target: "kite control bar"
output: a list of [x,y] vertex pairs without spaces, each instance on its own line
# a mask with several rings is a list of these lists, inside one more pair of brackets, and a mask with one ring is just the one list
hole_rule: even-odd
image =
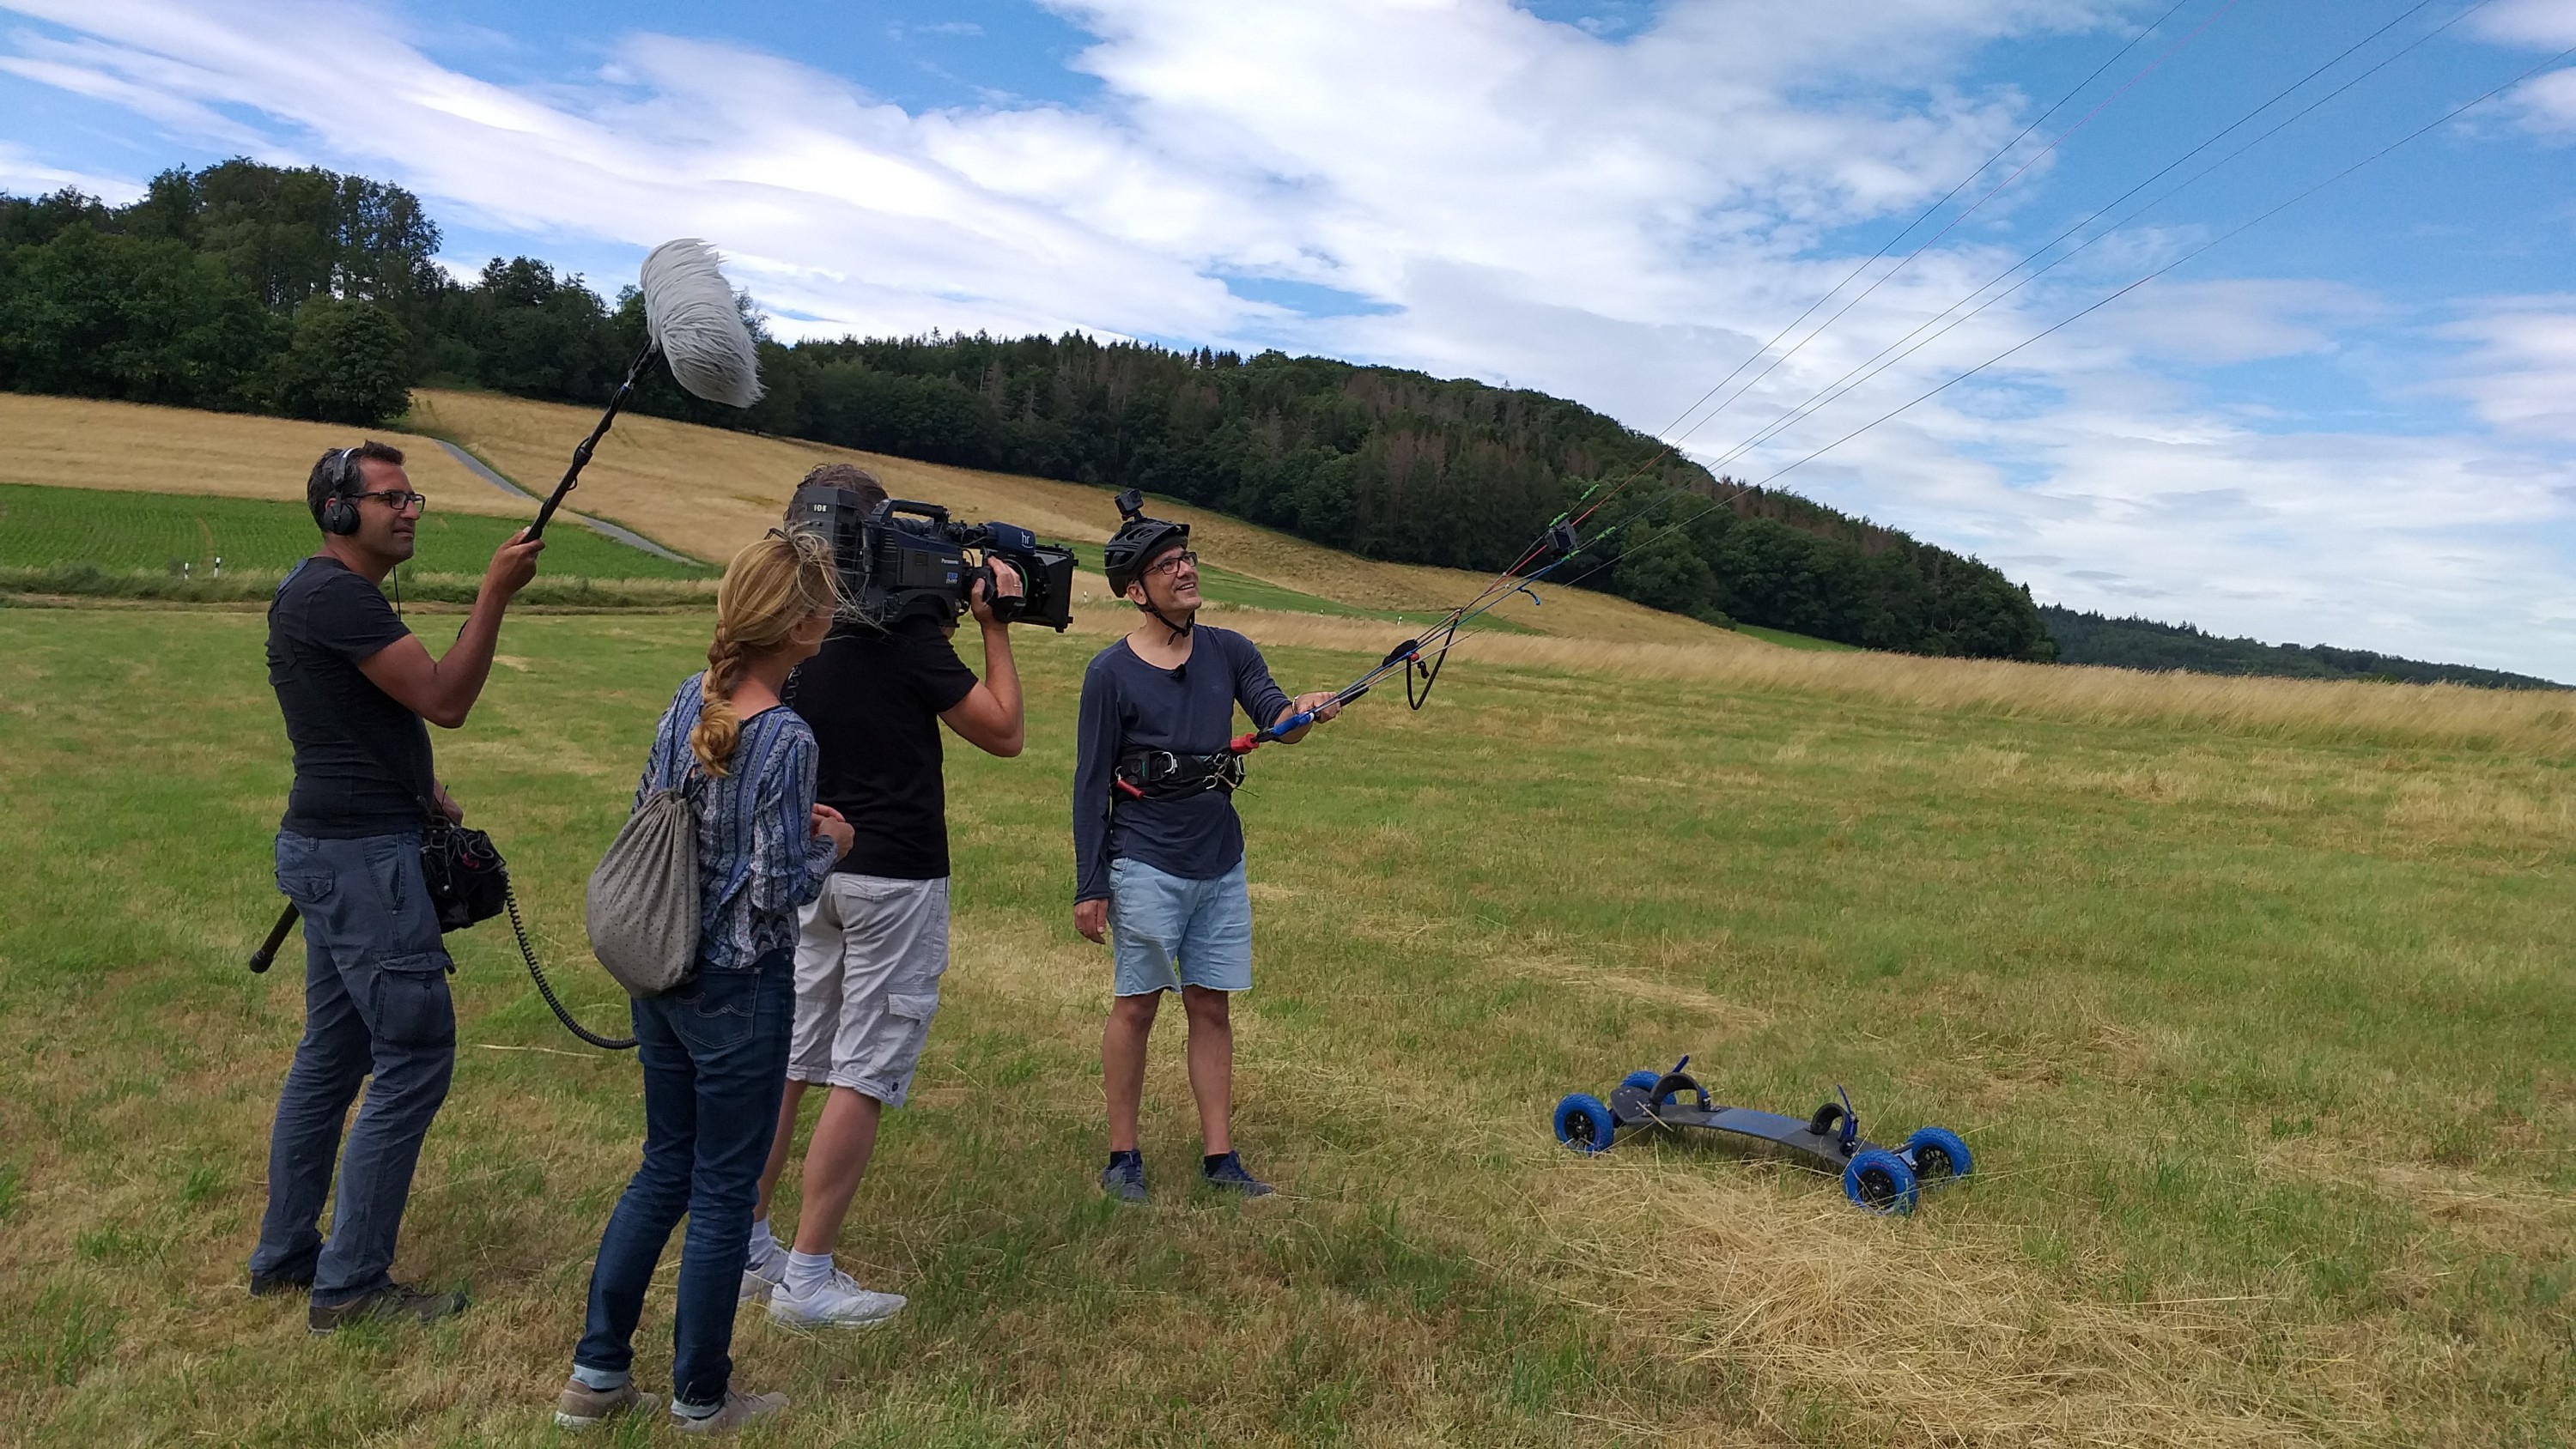
[[[1414,664],[1420,657],[1424,640],[1410,639],[1392,649],[1381,664],[1333,695],[1327,703],[1332,706],[1346,705],[1361,697],[1390,672]],[[1227,747],[1229,753],[1240,756],[1314,723],[1321,706],[1286,716],[1267,727],[1246,733],[1231,740]]]
[[[1560,515],[1523,558],[1491,583],[1471,602],[1453,610],[1419,637],[1407,640],[1390,650],[1381,663],[1330,697],[1329,706],[1349,705],[1391,674],[1405,671],[1408,705],[1416,711],[1424,707],[1451,648],[1458,642],[1461,629],[1514,594],[1527,593],[1535,603],[1539,596],[1529,586],[1574,556],[1579,544],[1574,523]],[[1238,757],[1314,723],[1319,709],[1295,712],[1266,727],[1240,735],[1228,743],[1228,752]],[[1525,576],[1517,569],[1552,550],[1558,557]]]

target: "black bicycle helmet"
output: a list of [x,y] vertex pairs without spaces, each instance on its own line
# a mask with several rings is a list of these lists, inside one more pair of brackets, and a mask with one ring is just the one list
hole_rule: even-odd
[[1129,489],[1114,499],[1123,519],[1120,527],[1103,549],[1104,572],[1111,589],[1121,597],[1142,574],[1145,566],[1172,547],[1186,547],[1190,529],[1187,524],[1145,517],[1141,509],[1143,499],[1140,490]]

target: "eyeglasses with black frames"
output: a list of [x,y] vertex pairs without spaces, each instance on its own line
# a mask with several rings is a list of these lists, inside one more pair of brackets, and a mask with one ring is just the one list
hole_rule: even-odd
[[1158,576],[1168,576],[1176,573],[1184,565],[1195,569],[1200,561],[1195,551],[1181,550],[1164,555],[1148,567],[1147,573]]
[[359,493],[350,496],[357,499],[371,499],[385,503],[397,512],[411,511],[424,512],[428,500],[425,495],[415,491],[401,490],[379,490]]

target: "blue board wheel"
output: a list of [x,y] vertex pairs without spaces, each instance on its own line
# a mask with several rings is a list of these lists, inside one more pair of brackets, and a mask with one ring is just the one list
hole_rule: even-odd
[[1919,1191],[1914,1173],[1896,1153],[1873,1147],[1856,1155],[1847,1166],[1842,1182],[1848,1199],[1866,1211],[1883,1215],[1907,1214],[1915,1207]]
[[1628,1074],[1621,1080],[1620,1087],[1650,1090],[1661,1080],[1662,1073],[1649,1069],[1639,1069]]
[[1903,1155],[1912,1163],[1918,1182],[1929,1185],[1966,1178],[1973,1171],[1973,1154],[1962,1139],[1948,1129],[1937,1127],[1925,1127],[1917,1130],[1908,1138]]
[[1588,1155],[1606,1151],[1611,1145],[1616,1126],[1615,1118],[1606,1104],[1589,1094],[1577,1093],[1564,1097],[1555,1109],[1553,1123],[1557,1139],[1571,1150]]

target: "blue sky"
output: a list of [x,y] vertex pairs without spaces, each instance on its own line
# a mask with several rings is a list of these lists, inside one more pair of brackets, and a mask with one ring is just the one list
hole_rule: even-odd
[[[1877,269],[1881,272],[2017,168],[2020,175],[1711,419],[1695,414],[1687,445],[1744,477],[1763,478],[2528,69],[2534,78],[1979,375],[1783,476],[1783,484],[1996,562],[2047,600],[2301,642],[2329,641],[2576,678],[2576,149],[2576,0],[1906,0],[1828,8],[1786,0],[1240,0],[682,5],[671,1],[340,5],[0,0],[0,189],[129,192],[156,169],[243,154],[364,172],[417,190],[444,225],[451,264],[526,251],[617,286],[654,241],[684,233],[716,240],[785,334],[1078,328],[1190,344],[1314,351],[1545,388],[1663,431],[1687,405],[2154,20],[2145,36]],[[2383,24],[2386,33],[2196,164],[2403,49],[2351,90],[1756,448],[1730,453],[2039,244]]]

